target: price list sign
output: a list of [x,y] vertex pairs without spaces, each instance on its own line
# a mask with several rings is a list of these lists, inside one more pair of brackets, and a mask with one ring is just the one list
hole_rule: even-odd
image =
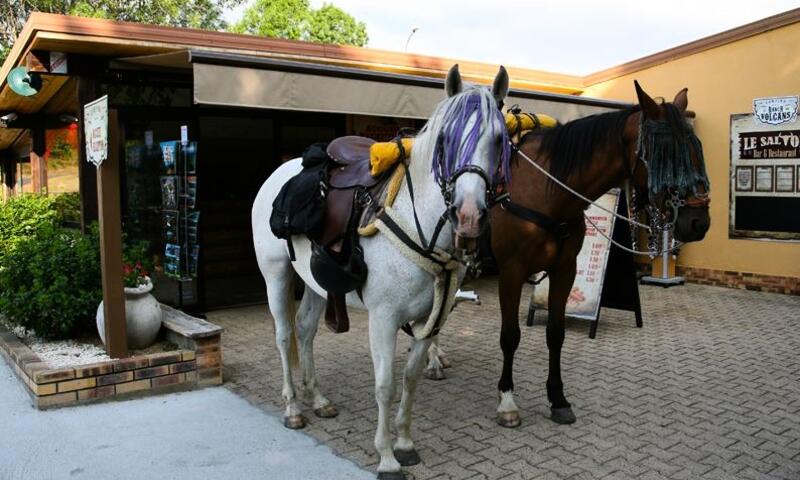
[[[609,239],[613,234],[614,219],[613,215],[593,205],[584,213],[589,221],[586,221],[586,232],[583,244],[577,259],[576,277],[567,302],[566,315],[571,317],[593,321],[597,319],[599,311],[604,279],[611,245]],[[546,279],[534,288],[533,304],[538,309],[547,309],[547,302],[550,282]],[[596,203],[611,212],[616,212],[619,199],[619,190],[615,189],[602,196]]]

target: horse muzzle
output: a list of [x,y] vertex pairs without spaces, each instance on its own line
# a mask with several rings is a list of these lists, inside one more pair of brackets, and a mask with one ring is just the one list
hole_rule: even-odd
[[455,206],[450,209],[450,220],[454,226],[455,240],[455,244],[456,248],[465,250],[469,252],[474,251],[477,247],[478,239],[486,227],[488,220],[488,214],[487,209],[478,207],[476,202],[466,202],[459,207]]
[[675,227],[675,239],[683,243],[699,241],[703,239],[710,227],[710,218],[708,205],[696,207],[686,205],[678,210],[678,215]]

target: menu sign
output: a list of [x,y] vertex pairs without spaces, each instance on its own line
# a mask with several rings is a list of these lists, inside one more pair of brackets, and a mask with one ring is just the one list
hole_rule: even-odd
[[[586,232],[582,248],[577,258],[577,268],[575,280],[567,301],[566,316],[593,321],[597,319],[599,311],[604,278],[611,244],[609,239],[613,234],[614,217],[609,213],[593,205],[584,213],[597,228],[586,222]],[[549,285],[547,278],[534,288],[533,304],[537,308],[547,309]],[[607,210],[616,212],[619,199],[619,190],[613,189],[595,202]]]

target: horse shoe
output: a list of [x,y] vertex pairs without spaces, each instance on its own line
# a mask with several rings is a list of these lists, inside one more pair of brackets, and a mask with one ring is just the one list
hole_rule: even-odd
[[337,416],[339,412],[336,407],[332,404],[328,404],[320,407],[314,410],[315,415],[320,418],[333,418]]
[[420,464],[421,460],[416,450],[413,448],[409,450],[405,450],[395,449],[393,452],[396,458],[400,465],[405,467]]
[[301,429],[305,427],[307,422],[306,418],[301,414],[296,415],[284,416],[284,427],[291,429]]
[[521,423],[521,418],[518,411],[512,411],[508,412],[498,412],[497,423],[501,426],[507,428],[514,428],[518,427]]
[[562,424],[572,424],[576,422],[576,417],[571,407],[563,407],[561,408],[551,408],[551,418],[555,423]]

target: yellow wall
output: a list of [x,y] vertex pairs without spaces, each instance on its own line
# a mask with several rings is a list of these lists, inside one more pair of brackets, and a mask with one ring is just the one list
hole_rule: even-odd
[[[662,96],[669,102],[682,87],[689,87],[689,109],[696,111],[695,130],[703,143],[706,162],[711,182],[711,228],[704,241],[683,247],[678,264],[695,267],[800,277],[800,243],[735,239],[728,239],[729,216],[730,114],[751,112],[753,98],[800,94],[800,23],[775,30],[590,86],[583,92],[584,96],[635,102],[634,79],[653,97]],[[800,215],[800,212],[784,212],[788,215]]]

